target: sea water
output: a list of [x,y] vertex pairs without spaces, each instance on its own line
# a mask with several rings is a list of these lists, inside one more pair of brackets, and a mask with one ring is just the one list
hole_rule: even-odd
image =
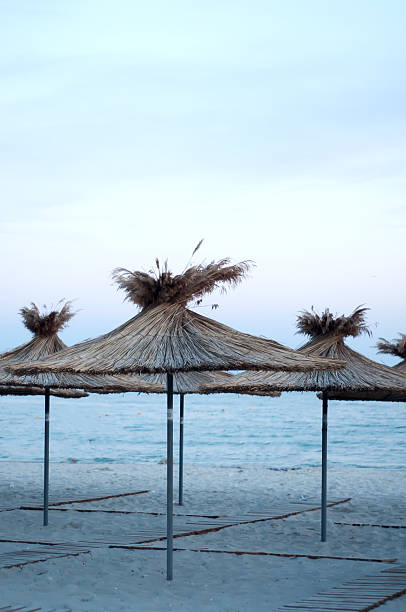
[[[260,463],[275,469],[299,468],[306,466],[319,466],[321,461],[321,402],[314,393],[286,393],[277,398],[231,395],[185,395],[184,454],[185,462],[227,466]],[[58,462],[74,461],[87,462],[158,462],[166,457],[166,396],[128,393],[117,395],[94,395],[81,399],[67,399],[51,398],[50,443],[50,460]],[[354,402],[329,401],[328,445],[329,465],[402,469],[406,462],[406,403]],[[0,460],[23,461],[43,461],[44,397],[7,397],[0,398]],[[178,456],[179,397],[174,396],[174,422],[175,462]]]

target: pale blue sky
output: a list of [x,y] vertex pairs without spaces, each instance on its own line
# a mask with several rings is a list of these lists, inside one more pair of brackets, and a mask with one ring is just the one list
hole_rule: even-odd
[[[11,347],[28,338],[15,313],[31,300],[54,305],[61,297],[74,298],[80,311],[63,337],[69,344],[108,330],[135,312],[111,286],[110,273],[114,267],[149,268],[155,256],[168,257],[175,270],[183,266],[198,239],[206,239],[200,255],[208,260],[225,256],[257,261],[251,280],[225,297],[212,298],[223,306],[212,315],[233,326],[297,346],[301,340],[293,335],[296,312],[312,305],[347,313],[360,303],[370,306],[375,337],[406,331],[405,300],[406,162],[406,38],[406,8],[403,1],[237,1],[174,2],[0,0],[0,178],[1,200],[0,253],[3,265],[0,350]],[[372,339],[357,344],[372,356]]]

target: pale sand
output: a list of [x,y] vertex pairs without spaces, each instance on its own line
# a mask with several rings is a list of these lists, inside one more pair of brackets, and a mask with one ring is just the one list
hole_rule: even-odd
[[[90,554],[51,560],[18,568],[0,570],[0,607],[10,604],[81,611],[116,611],[207,610],[232,612],[254,610],[270,612],[356,577],[376,574],[391,566],[381,563],[344,560],[292,558],[175,551],[173,583],[165,580],[165,551],[108,549],[94,547]],[[406,529],[391,529],[338,525],[334,523],[370,523],[406,525],[406,480],[404,471],[330,468],[329,473],[329,499],[352,498],[351,502],[328,509],[328,542],[320,543],[320,511],[309,512],[284,519],[230,527],[214,533],[175,538],[175,546],[181,548],[202,548],[374,558],[395,558],[406,564]],[[284,472],[256,465],[239,468],[206,467],[200,466],[185,466],[185,505],[173,508],[180,513],[242,515],[305,499],[318,502],[320,494],[320,470],[313,468]],[[75,505],[79,508],[165,512],[166,497],[166,466],[151,464],[51,464],[51,498],[77,499],[150,488],[150,493]],[[102,538],[111,541],[129,541],[136,530],[165,528],[165,516],[98,513],[76,513],[72,509],[67,512],[49,511],[49,527],[42,527],[42,512],[17,510],[1,512],[0,539],[15,539],[84,542]],[[42,464],[0,462],[1,507],[41,502]],[[39,545],[4,543],[0,544],[0,553],[29,549],[42,549]],[[406,610],[406,595],[380,608],[393,612]]]

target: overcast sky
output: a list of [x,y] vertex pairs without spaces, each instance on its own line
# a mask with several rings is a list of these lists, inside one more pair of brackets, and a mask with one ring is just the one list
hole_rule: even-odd
[[406,163],[406,8],[403,0],[211,1],[55,0],[0,0],[0,153],[2,297],[0,327],[0,350],[12,347],[30,338],[17,316],[18,309],[32,301],[53,306],[62,298],[74,298],[78,313],[62,336],[68,344],[108,331],[137,312],[111,285],[111,270],[117,266],[148,269],[156,256],[167,259],[175,272],[183,268],[199,238],[206,238],[197,261],[229,256],[234,260],[253,259],[257,264],[248,281],[226,296],[207,297],[207,305],[219,301],[221,308],[213,313],[208,306],[199,311],[243,330],[268,336],[295,347],[302,341],[294,335],[296,314],[303,308],[329,308],[342,314],[361,304],[368,305],[375,338],[352,343],[373,357],[376,338],[406,332],[405,297]]

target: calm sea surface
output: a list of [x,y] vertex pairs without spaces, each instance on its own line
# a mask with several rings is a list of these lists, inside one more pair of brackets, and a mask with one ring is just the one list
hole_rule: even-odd
[[[185,462],[215,465],[238,465],[250,463],[260,463],[276,468],[319,466],[321,461],[321,403],[314,393],[285,393],[279,399],[231,395],[185,396]],[[79,400],[51,398],[51,428],[50,461],[117,462],[149,461],[158,463],[166,454],[166,396],[127,394],[101,396],[95,395]],[[403,469],[406,462],[406,404],[366,402],[331,402],[329,404],[329,465]],[[0,460],[31,461],[43,461],[43,397],[0,397]],[[178,400],[176,396],[174,429],[175,441],[175,461],[178,455]]]

